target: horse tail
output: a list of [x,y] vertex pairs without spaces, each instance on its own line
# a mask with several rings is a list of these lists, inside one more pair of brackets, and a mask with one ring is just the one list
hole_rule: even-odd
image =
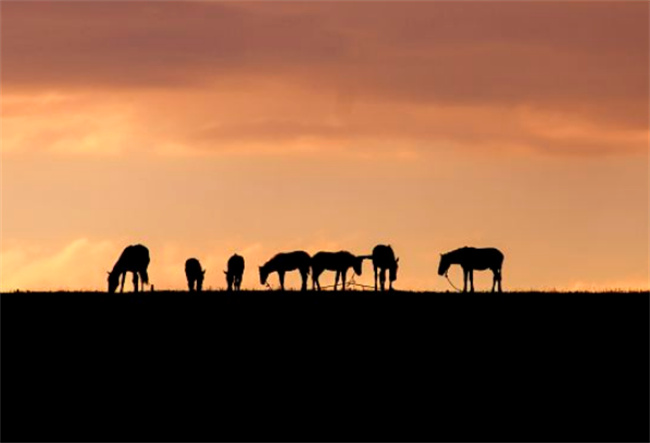
[[149,283],[148,273],[146,269],[143,269],[141,273],[142,282],[146,284],[150,284]]

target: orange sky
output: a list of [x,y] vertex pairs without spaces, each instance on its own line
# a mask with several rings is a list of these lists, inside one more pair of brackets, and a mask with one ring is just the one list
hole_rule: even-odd
[[[2,196],[0,289],[105,289],[105,275],[125,245],[142,242],[151,250],[150,278],[157,288],[184,288],[184,259],[196,255],[208,269],[205,287],[225,287],[222,269],[234,251],[246,256],[245,288],[260,288],[256,268],[278,251],[301,249],[311,252],[344,249],[366,255],[378,243],[391,243],[401,260],[396,288],[447,290],[447,282],[436,275],[439,253],[466,245],[499,247],[505,252],[504,289],[589,289],[649,287],[649,2],[272,2],[23,2],[1,1]],[[367,263],[361,282],[371,283],[371,266]],[[489,275],[479,276],[478,286],[489,287]],[[460,284],[461,271],[452,269],[450,276]]]

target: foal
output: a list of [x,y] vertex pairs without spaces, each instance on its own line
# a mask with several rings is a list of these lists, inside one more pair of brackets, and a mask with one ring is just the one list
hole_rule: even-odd
[[227,271],[224,272],[226,276],[227,286],[227,291],[232,291],[234,285],[234,290],[237,291],[241,290],[241,284],[245,267],[244,258],[237,254],[232,255],[227,263]]
[[185,273],[188,284],[188,288],[190,292],[194,292],[196,284],[196,291],[201,293],[205,272],[207,271],[202,269],[199,261],[195,258],[188,258],[185,264]]

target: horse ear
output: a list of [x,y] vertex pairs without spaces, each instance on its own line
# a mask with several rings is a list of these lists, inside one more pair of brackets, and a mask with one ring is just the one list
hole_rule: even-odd
[[205,275],[206,271],[205,269],[203,270],[202,271],[202,275]]
[[228,275],[227,271],[224,270],[223,273],[226,275]]
[[400,262],[399,261],[399,257],[397,258],[396,259],[396,263]]
[[107,273],[110,277],[111,272],[109,271],[107,271]]

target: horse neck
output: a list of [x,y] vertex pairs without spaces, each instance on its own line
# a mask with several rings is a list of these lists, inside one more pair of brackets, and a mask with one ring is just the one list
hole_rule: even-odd
[[447,254],[447,258],[448,262],[450,265],[455,264],[461,264],[465,261],[462,255],[460,250],[456,250],[451,252]]
[[111,274],[117,273],[115,274],[120,274],[126,270],[126,267],[122,260],[118,260],[115,264],[111,272]]

